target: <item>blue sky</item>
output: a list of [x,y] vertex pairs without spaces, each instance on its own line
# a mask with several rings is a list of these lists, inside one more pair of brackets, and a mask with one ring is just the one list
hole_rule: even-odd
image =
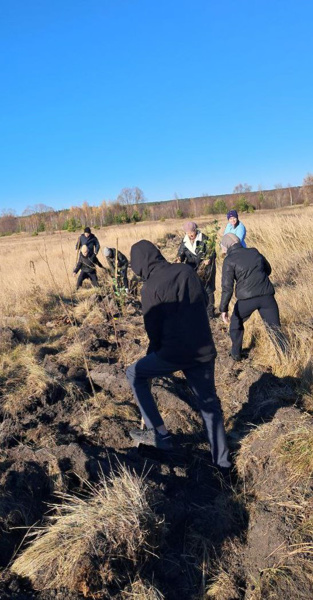
[[313,37],[312,32],[313,4],[311,0],[90,0],[2,0],[0,4],[0,59],[1,81],[0,110],[0,209],[11,208],[19,214],[29,205],[41,203],[60,209],[87,201],[92,204],[115,199],[122,188],[139,186],[150,201],[199,195],[228,193],[240,182],[267,189],[277,184],[301,185],[304,176],[313,170]]

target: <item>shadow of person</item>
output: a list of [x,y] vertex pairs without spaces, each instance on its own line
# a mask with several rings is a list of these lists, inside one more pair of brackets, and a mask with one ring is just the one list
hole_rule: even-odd
[[239,412],[234,415],[231,419],[231,427],[229,435],[235,445],[239,444],[240,440],[248,434],[250,430],[263,423],[271,421],[274,417],[278,409],[296,404],[301,406],[301,395],[299,386],[300,380],[294,377],[286,376],[281,378],[271,373],[263,373],[258,380],[251,385],[249,390],[248,399],[242,406]]

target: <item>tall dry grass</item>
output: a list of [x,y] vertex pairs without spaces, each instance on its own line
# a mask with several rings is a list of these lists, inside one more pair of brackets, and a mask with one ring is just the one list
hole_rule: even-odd
[[[287,356],[281,355],[269,341],[268,336],[257,314],[250,319],[246,326],[245,343],[249,344],[253,338],[257,338],[255,360],[262,366],[271,365],[277,375],[289,375],[303,377],[308,383],[312,382],[312,319],[313,299],[311,280],[313,249],[312,223],[313,207],[296,207],[277,211],[262,211],[241,216],[247,228],[247,245],[256,247],[265,255],[272,265],[272,280],[276,287],[276,297],[280,308],[282,324],[290,339],[290,351]],[[43,298],[48,298],[51,293],[68,296],[72,294],[75,288],[75,279],[71,276],[76,260],[75,244],[79,233],[61,232],[53,235],[42,234],[35,238],[17,235],[9,238],[0,239],[0,249],[3,257],[0,268],[1,279],[0,300],[1,324],[10,323],[10,319],[15,316],[38,314]],[[155,242],[170,232],[182,234],[183,220],[168,220],[160,223],[150,222],[108,227],[97,232],[101,245],[115,246],[117,237],[120,250],[129,257],[130,248],[133,243],[141,239],[148,239]],[[220,280],[222,260],[221,256],[218,261],[217,288],[217,302],[220,296]],[[225,217],[218,217],[221,235],[227,222]],[[213,220],[211,216],[198,219],[199,224],[203,226]],[[169,259],[174,258],[175,250],[165,250],[165,254]]]
[[85,593],[89,591],[89,587],[103,591],[113,581],[117,582],[127,578],[130,567],[145,560],[146,555],[154,554],[155,545],[164,528],[163,519],[155,514],[148,498],[148,486],[143,476],[139,477],[121,465],[117,474],[112,474],[109,479],[102,478],[98,486],[86,483],[89,489],[89,497],[81,498],[64,494],[59,494],[62,503],[53,506],[54,514],[47,525],[29,534],[33,541],[15,560],[11,568],[13,572],[30,579],[35,589],[52,589],[67,588]]

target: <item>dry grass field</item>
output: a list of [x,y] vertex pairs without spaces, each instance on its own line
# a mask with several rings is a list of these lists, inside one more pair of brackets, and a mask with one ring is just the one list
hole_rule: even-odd
[[[293,207],[276,212],[264,211],[242,216],[247,229],[247,246],[255,246],[269,259],[284,331],[289,341],[287,354],[283,354],[273,345],[257,313],[246,324],[244,346],[249,349],[243,362],[235,364],[229,356],[230,342],[226,326],[219,319],[210,322],[218,353],[216,364],[216,387],[222,403],[229,442],[235,467],[233,479],[228,483],[218,480],[212,468],[200,417],[180,374],[154,382],[152,389],[169,429],[173,432],[177,454],[170,457],[133,448],[128,432],[141,421],[125,376],[125,367],[146,352],[146,341],[139,300],[131,296],[119,304],[102,271],[98,271],[102,288],[98,297],[89,286],[75,294],[76,233],[1,238],[0,337],[0,600],[55,600],[98,600],[134,598],[142,600],[307,600],[313,597],[312,537],[313,411],[313,329],[312,270],[313,244],[312,227],[313,207]],[[174,260],[178,243],[166,234],[182,234],[182,220],[104,228],[96,233],[101,245],[116,246],[129,257],[131,243],[145,238],[158,243],[167,259]],[[222,258],[218,244],[217,305],[219,300]],[[211,217],[198,218],[200,228],[211,224]],[[218,218],[221,237],[226,219]]]
[[[273,365],[277,374],[301,376],[312,380],[312,317],[313,311],[312,274],[313,242],[312,229],[313,207],[295,207],[277,211],[262,211],[242,216],[247,229],[247,246],[254,246],[267,257],[272,266],[272,280],[276,288],[276,297],[280,308],[282,323],[290,338],[290,351],[286,357],[278,356],[274,348],[269,346],[263,327],[259,327],[260,321],[257,314],[250,320],[246,328],[246,342],[251,341],[252,333],[258,339],[256,360],[263,365]],[[3,324],[10,324],[13,317],[31,316],[39,312],[43,298],[56,293],[62,296],[71,296],[75,289],[75,282],[72,271],[76,263],[75,244],[79,233],[62,232],[52,235],[41,234],[36,238],[17,235],[0,239],[0,248],[3,258],[0,266],[1,278],[0,301],[0,313]],[[118,238],[118,248],[129,257],[130,248],[132,244],[141,239],[146,239],[156,242],[169,233],[182,233],[183,220],[168,220],[160,223],[147,222],[109,227],[96,232],[101,245],[115,247]],[[218,263],[217,288],[217,299],[219,299],[221,263],[221,256]],[[200,227],[212,222],[212,218],[202,217],[197,220]],[[225,218],[218,217],[221,236],[226,225]],[[172,260],[175,255],[173,250],[165,255]],[[106,263],[100,252],[100,262]]]

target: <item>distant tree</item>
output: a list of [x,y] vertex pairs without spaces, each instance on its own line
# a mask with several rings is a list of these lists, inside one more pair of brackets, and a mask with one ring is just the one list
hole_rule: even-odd
[[313,201],[313,173],[308,173],[306,177],[304,178],[302,188],[302,193],[305,206],[306,205],[310,205]]
[[39,213],[40,214],[46,213],[49,212],[54,212],[53,208],[41,203],[40,204],[36,204],[33,206],[27,206],[23,212],[22,214],[23,216],[27,216]]
[[76,230],[81,228],[81,223],[74,218],[76,217],[71,217],[66,221],[66,225],[65,229],[66,229],[70,232],[75,232]]
[[82,217],[82,221],[84,226],[89,225],[89,226],[93,225],[90,218],[91,216],[91,207],[90,207],[88,202],[86,201],[84,201],[81,208]]
[[43,220],[41,220],[38,225],[37,230],[37,232],[44,232],[46,228],[45,223]]
[[0,214],[0,235],[7,235],[13,233],[17,231],[18,225],[18,220],[16,216],[16,214],[14,210],[7,209],[3,209]]
[[3,217],[16,217],[16,211],[12,209],[2,209],[0,215],[1,219]]
[[147,200],[146,199],[143,192],[140,188],[136,187],[132,187],[134,188],[123,188],[117,198],[117,203],[124,205],[134,205],[145,202]]
[[227,213],[227,206],[224,200],[220,198],[218,198],[214,201],[212,209],[213,214],[220,214]]
[[139,222],[141,221],[141,217],[140,213],[136,210],[132,213],[131,217],[131,221],[135,223]]
[[241,196],[236,202],[235,205],[235,209],[239,212],[252,212],[255,210],[254,209],[253,205],[248,202],[245,196]]
[[51,207],[41,203],[37,204],[35,204],[34,207],[35,212],[42,214],[45,213],[50,212],[54,212],[54,209]]
[[293,199],[292,186],[289,182],[287,185],[289,194],[290,202],[291,207],[293,204]]
[[257,209],[261,209],[263,207],[265,200],[265,196],[263,192],[263,188],[261,184],[259,184],[258,189],[258,194],[256,200]]
[[240,183],[236,185],[233,190],[233,193],[242,193],[251,192],[252,190],[252,186],[251,186],[246,183],[242,184],[243,183]]
[[149,220],[147,219],[151,218],[151,209],[147,207],[144,207],[143,212],[142,210],[142,214],[141,216],[142,220]]
[[275,202],[275,206],[276,208],[280,208],[283,204],[284,194],[283,187],[281,183],[276,183],[275,185],[274,183],[275,194],[274,192]]

